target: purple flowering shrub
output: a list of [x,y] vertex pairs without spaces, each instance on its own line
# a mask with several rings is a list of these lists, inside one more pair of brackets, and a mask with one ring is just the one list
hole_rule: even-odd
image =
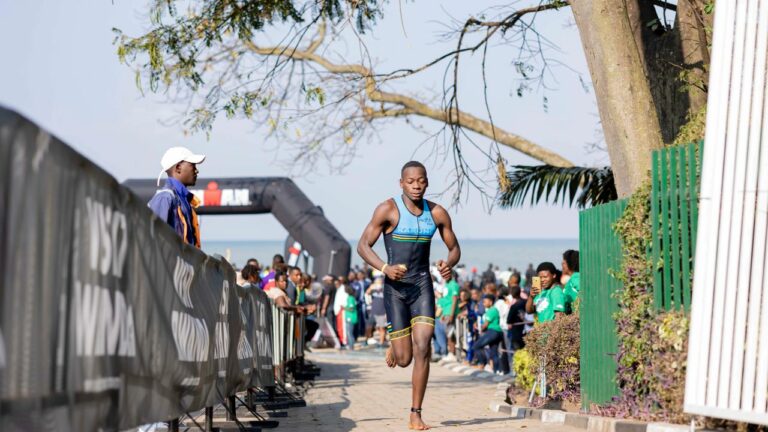
[[615,294],[619,304],[618,312],[614,316],[617,326],[618,346],[617,359],[617,383],[621,393],[610,405],[592,408],[598,413],[617,417],[629,417],[642,420],[687,423],[691,417],[683,413],[683,401],[689,320],[685,312],[656,310],[653,305],[653,276],[654,264],[648,257],[652,232],[649,219],[650,205],[650,184],[646,184],[631,197],[626,210],[614,227],[621,240],[623,248],[622,270],[613,275],[621,281],[624,288]]

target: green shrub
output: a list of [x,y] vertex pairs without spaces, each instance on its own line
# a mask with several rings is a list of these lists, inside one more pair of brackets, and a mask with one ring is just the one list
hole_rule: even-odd
[[513,368],[516,375],[515,384],[519,389],[530,390],[535,380],[536,372],[532,372],[535,368],[531,366],[534,363],[532,357],[526,349],[521,349],[516,351],[513,357]]
[[540,365],[544,365],[548,388],[548,398],[577,402],[580,398],[580,338],[579,315],[575,314],[558,316],[554,321],[536,324],[533,330],[525,337],[526,347],[532,359],[530,363],[530,372],[535,377],[538,373]]

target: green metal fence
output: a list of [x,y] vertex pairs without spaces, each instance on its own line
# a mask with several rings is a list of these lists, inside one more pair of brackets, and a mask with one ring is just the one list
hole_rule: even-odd
[[654,273],[654,302],[656,307],[662,309],[690,309],[693,260],[696,244],[698,212],[698,197],[701,169],[701,142],[655,150],[652,157],[652,183],[651,206],[652,244],[650,252],[656,267]]
[[619,270],[622,255],[620,242],[612,227],[622,214],[627,204],[627,200],[620,200],[579,212],[581,285],[580,292],[580,325],[581,343],[580,352],[581,362],[580,367],[582,403],[585,408],[594,403],[598,404],[609,402],[613,396],[618,395],[618,390],[615,382],[616,368],[615,354],[617,350],[616,326],[613,316],[617,309],[617,302],[613,295],[622,286],[612,275],[610,270]]
[[[581,304],[580,308],[581,330],[581,390],[583,407],[609,402],[619,392],[615,382],[616,368],[615,354],[617,349],[616,325],[613,317],[618,305],[612,295],[622,288],[609,271],[621,269],[621,243],[612,228],[627,206],[627,200],[621,200],[579,212],[581,280]],[[683,309],[688,311],[690,307],[693,261],[696,245],[702,142],[657,150],[653,153],[652,164],[651,222],[652,242],[649,252],[655,264],[653,289],[655,306],[664,309]]]

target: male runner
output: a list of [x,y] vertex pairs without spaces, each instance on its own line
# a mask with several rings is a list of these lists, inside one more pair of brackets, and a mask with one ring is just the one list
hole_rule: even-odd
[[[429,258],[431,238],[438,230],[449,251],[447,259],[438,261],[437,265],[443,279],[450,280],[452,267],[460,260],[460,247],[453,231],[450,217],[444,208],[423,198],[428,185],[426,168],[419,162],[412,161],[405,164],[401,171],[400,185],[403,194],[385,201],[376,207],[371,221],[365,229],[359,241],[357,250],[362,259],[385,274],[384,299],[391,345],[386,354],[386,362],[389,367],[407,367],[413,359],[412,388],[412,400],[409,429],[422,430],[430,429],[421,419],[421,409],[429,374],[431,352],[430,345],[434,330],[435,302],[432,281],[429,271]],[[371,249],[383,232],[388,258],[386,263]]]

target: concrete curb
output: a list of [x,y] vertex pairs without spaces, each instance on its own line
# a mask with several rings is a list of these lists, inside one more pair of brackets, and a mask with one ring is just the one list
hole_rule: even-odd
[[650,432],[686,432],[690,430],[690,427],[685,425],[681,425],[662,423],[650,423],[645,431]]
[[[508,405],[504,402],[490,402],[490,411],[509,415],[512,419],[531,419],[550,424],[560,424],[583,429],[589,432],[686,432],[691,430],[690,426],[664,423],[649,423],[638,421],[622,419],[617,419],[573,413],[556,410],[550,410]],[[696,432],[711,432],[697,427]]]
[[[555,410],[540,409],[518,406],[512,406],[502,401],[492,401],[489,406],[490,411],[509,415],[513,419],[533,419],[549,424],[560,424],[587,430],[589,432],[686,432],[691,430],[690,426],[664,423],[648,423],[639,421],[601,417]],[[502,398],[506,396],[506,390],[511,379],[466,366],[454,361],[439,360],[438,364],[459,374],[496,384],[496,397]],[[710,432],[703,429],[696,429],[697,432]]]
[[502,385],[507,385],[504,383],[510,382],[512,379],[506,376],[499,376],[488,372],[463,365],[455,361],[450,361],[442,359],[437,362],[438,365],[460,374],[494,383],[499,383]]

